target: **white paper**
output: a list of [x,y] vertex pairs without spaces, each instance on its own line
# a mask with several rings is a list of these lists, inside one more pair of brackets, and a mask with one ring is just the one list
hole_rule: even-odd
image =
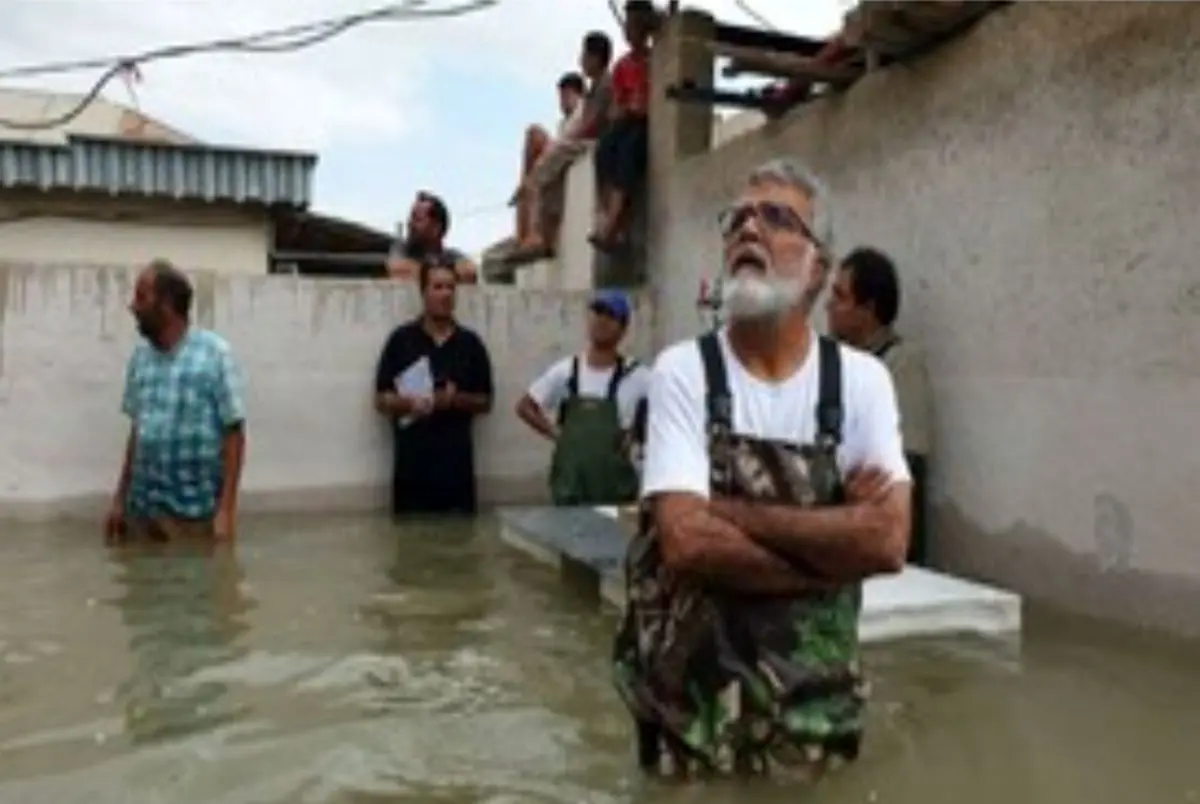
[[[429,360],[425,355],[416,360],[394,378],[394,386],[397,393],[406,396],[427,397],[433,395],[434,383]],[[412,423],[415,417],[400,417],[397,421],[398,426],[405,427]]]

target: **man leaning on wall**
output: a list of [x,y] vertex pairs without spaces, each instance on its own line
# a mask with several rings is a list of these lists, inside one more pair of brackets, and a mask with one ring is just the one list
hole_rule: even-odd
[[423,266],[448,266],[454,269],[458,284],[475,284],[478,280],[478,268],[464,253],[447,245],[445,241],[450,228],[451,218],[448,207],[441,197],[427,191],[419,191],[416,196],[410,210],[405,236],[395,242],[386,263],[386,271],[393,279],[414,280],[418,279]]
[[902,337],[895,328],[901,300],[901,288],[893,261],[878,249],[862,247],[854,250],[844,258],[833,283],[827,304],[829,330],[836,337],[846,343],[873,354],[889,368],[896,389],[905,454],[913,477],[912,534],[908,561],[922,565],[927,564],[929,551],[927,525],[927,476],[932,444],[932,395],[924,353],[911,338]]

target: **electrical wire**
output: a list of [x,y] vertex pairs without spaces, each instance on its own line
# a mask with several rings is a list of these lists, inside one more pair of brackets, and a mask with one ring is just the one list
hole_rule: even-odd
[[[24,77],[106,67],[122,62],[140,63],[208,52],[283,52],[316,44],[354,27],[370,22],[391,19],[416,19],[460,16],[495,5],[499,0],[469,0],[451,8],[427,9],[425,0],[405,0],[399,3],[392,3],[354,14],[338,16],[237,37],[229,37],[193,43],[166,46],[148,51],[134,57],[106,57],[4,69],[0,69],[0,79]],[[286,37],[299,37],[282,43],[271,42]]]
[[780,30],[762,15],[750,6],[747,0],[734,0],[735,6],[759,25],[768,30],[775,32]]
[[59,115],[41,120],[13,120],[0,118],[0,127],[26,131],[53,129],[70,122],[82,114],[114,78],[134,72],[139,66],[151,62],[201,54],[225,52],[275,54],[296,51],[319,44],[358,26],[379,21],[420,20],[455,17],[477,12],[496,5],[500,0],[465,0],[457,5],[444,8],[426,8],[427,0],[404,0],[354,14],[340,16],[242,36],[160,47],[132,56],[97,58],[39,65],[0,69],[0,79],[22,78],[101,68],[107,69],[73,107]]
[[490,214],[500,213],[510,209],[510,205],[506,201],[472,207],[454,213],[455,219],[468,219]]
[[607,4],[612,15],[617,24],[618,29],[623,28],[624,22],[618,7],[616,0],[607,0]]

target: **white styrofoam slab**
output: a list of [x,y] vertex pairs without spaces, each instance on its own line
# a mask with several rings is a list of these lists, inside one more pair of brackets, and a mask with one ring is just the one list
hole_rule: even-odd
[[[897,575],[872,578],[864,583],[863,607],[860,619],[860,639],[865,642],[885,641],[914,636],[930,636],[969,633],[990,637],[1012,636],[1021,632],[1021,598],[1014,593],[919,567],[909,566]],[[620,585],[605,585],[606,598],[617,605],[622,605],[623,589],[611,588]],[[615,507],[596,507],[596,512],[615,518],[618,512]]]
[[1014,593],[915,566],[907,566],[900,574],[869,579],[863,585],[863,608],[860,618],[860,638],[866,642],[888,640],[911,636],[929,636],[959,633],[971,633],[992,637],[1016,635],[1021,632],[1021,598]]

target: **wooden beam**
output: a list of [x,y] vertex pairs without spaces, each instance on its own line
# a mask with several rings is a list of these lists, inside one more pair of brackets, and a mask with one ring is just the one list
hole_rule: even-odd
[[666,95],[669,99],[684,103],[698,103],[718,107],[730,107],[760,111],[769,119],[777,119],[791,110],[822,95],[807,87],[801,93],[791,88],[770,93],[759,90],[750,90],[742,92],[732,92],[707,86],[701,87],[687,84],[677,86],[671,86],[666,89]]
[[901,51],[946,35],[959,29],[991,10],[995,4],[984,2],[955,2],[951,0],[936,2],[880,2],[866,0],[845,16],[844,35],[850,45],[861,47],[869,47],[889,52]]
[[877,11],[895,15],[914,27],[939,27],[948,22],[952,23],[966,15],[973,13],[972,7],[981,4],[962,0],[925,0],[906,2],[900,2],[880,0],[865,0],[859,6],[869,12]]
[[851,83],[863,74],[860,67],[841,65],[828,65],[818,62],[814,58],[778,52],[757,50],[715,42],[710,45],[714,56],[731,58],[732,62],[726,71],[727,75],[748,73],[816,82],[842,84]]
[[826,41],[717,22],[714,28],[714,41],[727,45],[797,54],[803,56],[813,56],[824,47]]
[[666,93],[667,98],[682,103],[696,103],[713,106],[731,107],[763,111],[770,101],[761,93],[754,91],[736,92],[720,90],[710,86],[698,86],[690,84],[667,86]]
[[915,32],[908,28],[897,24],[897,18],[889,11],[859,6],[852,10],[846,17],[843,34],[848,45],[852,47],[871,49],[881,52],[893,52],[907,48],[919,37]]

